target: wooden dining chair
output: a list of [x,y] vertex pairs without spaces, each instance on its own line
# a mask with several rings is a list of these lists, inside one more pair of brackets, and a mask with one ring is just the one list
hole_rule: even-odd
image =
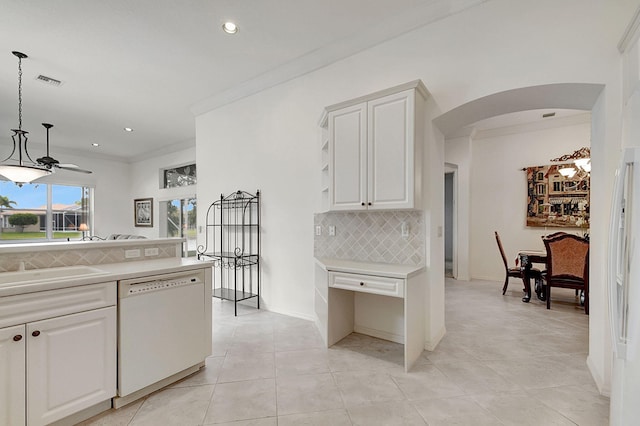
[[[494,231],[496,240],[502,260],[504,265],[505,271],[505,280],[502,293],[504,295],[508,287],[508,282],[510,277],[519,278],[521,281],[523,278],[523,272],[519,266],[509,267],[508,264],[507,258],[505,254],[504,249],[502,245],[500,237],[497,231]],[[532,268],[532,275],[539,275],[540,273],[539,269]]]
[[589,314],[589,242],[583,238],[572,234],[565,234],[543,240],[547,251],[546,272],[543,276],[546,286],[546,295],[547,309],[550,309],[551,300],[550,295],[551,287],[557,287],[573,289],[582,291],[584,295],[584,306],[585,314]]
[[567,234],[567,233],[563,231],[559,231],[550,234],[541,236],[541,237],[544,241],[544,239],[554,238],[558,236]]

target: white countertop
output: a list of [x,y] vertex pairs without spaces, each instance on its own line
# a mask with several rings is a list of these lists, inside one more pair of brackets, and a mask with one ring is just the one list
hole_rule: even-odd
[[125,262],[109,264],[90,265],[101,272],[95,274],[74,276],[67,278],[38,279],[31,281],[20,281],[0,284],[0,297],[5,297],[20,294],[37,292],[49,290],[79,286],[104,282],[142,277],[152,275],[185,271],[210,267],[214,265],[212,261],[197,260],[196,258],[175,258],[160,259]]
[[28,252],[55,251],[78,249],[112,248],[119,247],[154,245],[181,244],[185,238],[177,237],[171,238],[158,238],[148,239],[144,238],[136,239],[108,240],[83,241],[79,240],[67,241],[64,240],[60,241],[34,242],[24,243],[6,243],[0,244],[0,255]]
[[331,258],[316,258],[316,262],[328,271],[351,273],[367,275],[382,276],[386,277],[406,279],[424,270],[425,266],[419,266],[395,264],[361,262],[357,261]]

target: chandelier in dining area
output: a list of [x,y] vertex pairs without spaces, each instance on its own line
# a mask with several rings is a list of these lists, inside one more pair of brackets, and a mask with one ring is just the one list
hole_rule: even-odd
[[571,154],[564,155],[560,157],[551,160],[549,161],[565,163],[558,166],[558,172],[564,177],[568,179],[590,177],[591,166],[590,153],[590,148],[586,147],[583,147]]

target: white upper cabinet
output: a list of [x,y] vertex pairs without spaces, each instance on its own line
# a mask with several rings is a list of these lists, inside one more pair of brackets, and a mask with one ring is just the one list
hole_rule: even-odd
[[331,210],[352,210],[363,209],[367,198],[367,134],[366,130],[367,116],[367,103],[362,103],[329,113],[329,173],[330,179],[329,193]]
[[328,129],[326,148],[328,152],[328,185],[322,190],[327,191],[328,210],[361,210],[412,209],[418,205],[420,170],[419,144],[423,142],[424,103],[427,93],[420,80],[350,101],[328,107],[326,119],[321,124]]

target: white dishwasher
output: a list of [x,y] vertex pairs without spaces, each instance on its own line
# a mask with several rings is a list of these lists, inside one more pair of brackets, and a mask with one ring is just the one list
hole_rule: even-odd
[[155,383],[204,361],[206,357],[205,322],[205,285],[204,270],[198,270],[119,281],[118,326],[118,395],[123,397]]

